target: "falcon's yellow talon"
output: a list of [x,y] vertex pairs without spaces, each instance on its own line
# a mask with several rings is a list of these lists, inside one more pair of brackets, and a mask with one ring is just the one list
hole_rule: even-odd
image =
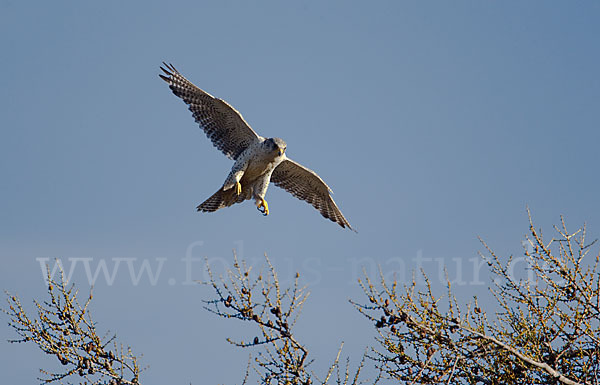
[[261,213],[265,216],[269,215],[269,211],[267,202],[263,199],[261,197],[261,201],[258,203],[257,208]]
[[236,195],[240,195],[242,191],[242,187],[240,183],[238,182],[236,182],[236,187],[235,185],[236,191]]

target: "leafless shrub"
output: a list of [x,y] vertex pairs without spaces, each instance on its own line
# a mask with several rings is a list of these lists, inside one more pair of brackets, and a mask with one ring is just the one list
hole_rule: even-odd
[[[228,339],[231,344],[243,348],[261,348],[255,356],[253,368],[260,378],[261,384],[310,384],[314,382],[324,384],[334,381],[338,384],[363,384],[359,378],[364,365],[364,358],[352,376],[348,361],[343,369],[339,360],[341,349],[324,378],[320,380],[306,369],[312,361],[308,360],[309,350],[298,341],[293,332],[293,328],[308,294],[305,288],[299,285],[299,274],[296,273],[293,286],[283,289],[277,274],[271,262],[266,257],[267,269],[265,273],[251,274],[252,267],[247,266],[244,261],[239,261],[234,255],[234,269],[227,271],[225,277],[216,278],[207,263],[207,268],[210,279],[208,283],[214,290],[216,298],[205,302],[207,310],[223,318],[232,318],[252,323],[258,327],[258,334],[247,341],[235,341]],[[244,383],[248,382],[249,370],[247,370]]]
[[[515,278],[512,257],[504,262],[482,241],[486,251],[482,256],[487,262],[495,282],[491,290],[496,302],[483,306],[476,296],[467,305],[460,305],[448,280],[446,293],[436,295],[424,271],[424,288],[414,280],[406,286],[386,279],[382,271],[376,281],[367,275],[358,281],[367,298],[366,303],[351,301],[358,311],[373,323],[378,333],[378,347],[368,351],[355,369],[351,370],[349,360],[340,361],[341,347],[331,366],[321,379],[307,367],[313,362],[308,349],[294,334],[294,327],[309,293],[299,283],[298,273],[290,287],[283,287],[273,266],[267,257],[265,271],[253,272],[251,267],[234,257],[233,269],[227,270],[223,276],[216,277],[208,264],[209,284],[216,297],[205,302],[205,308],[220,317],[245,322],[256,327],[256,333],[245,340],[227,340],[237,347],[254,349],[242,380],[246,385],[256,373],[261,384],[375,384],[383,373],[393,380],[408,384],[582,384],[597,385],[600,362],[600,255],[590,255],[594,242],[587,244],[585,226],[572,234],[561,218],[561,227],[555,227],[556,237],[546,241],[534,226],[530,218],[530,233],[524,259],[528,266],[526,278]],[[99,337],[89,311],[92,294],[81,306],[73,285],[67,286],[62,272],[57,282],[48,274],[48,301],[35,302],[37,317],[28,316],[18,298],[8,294],[8,308],[3,311],[9,316],[9,324],[19,336],[13,343],[32,342],[47,354],[54,356],[65,368],[61,371],[42,370],[44,384],[76,379],[85,384],[138,385],[141,370],[131,350],[116,344],[115,337]],[[371,380],[362,379],[366,362],[373,362],[379,374]]]
[[485,258],[495,279],[495,286],[491,290],[497,302],[487,310],[474,298],[470,304],[460,307],[449,282],[445,296],[432,293],[431,284],[424,272],[425,289],[419,290],[414,279],[411,284],[400,287],[396,281],[388,282],[381,273],[377,284],[366,275],[359,282],[368,300],[367,304],[351,301],[360,313],[373,322],[379,334],[378,342],[381,346],[370,355],[378,367],[392,378],[408,384],[549,384],[553,383],[574,384],[598,384],[600,323],[600,285],[597,253],[592,262],[587,257],[592,245],[585,242],[585,227],[573,233],[569,232],[561,217],[561,227],[555,227],[557,237],[545,242],[541,232],[535,229],[530,217],[530,234],[525,254],[533,280],[515,278],[511,268],[512,257],[505,263],[484,243],[486,251]]
[[91,292],[82,306],[77,299],[78,293],[72,285],[65,284],[64,273],[61,269],[60,280],[54,280],[48,271],[48,300],[42,302],[34,301],[38,317],[30,317],[24,309],[19,298],[7,293],[8,308],[3,310],[9,317],[9,326],[13,328],[20,338],[8,341],[12,343],[32,342],[45,353],[54,356],[65,369],[58,371],[40,370],[44,377],[38,378],[44,383],[60,382],[77,378],[85,384],[134,385],[139,384],[140,367],[130,348],[125,349],[116,343],[116,335],[100,337],[97,333],[96,326],[88,309],[93,296]]

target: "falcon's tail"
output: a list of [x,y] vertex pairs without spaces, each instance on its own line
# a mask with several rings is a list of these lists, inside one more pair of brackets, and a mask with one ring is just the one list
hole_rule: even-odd
[[213,212],[225,207],[228,207],[236,203],[240,203],[247,199],[250,199],[250,191],[245,189],[242,185],[242,192],[239,196],[235,194],[235,189],[231,188],[225,191],[221,188],[216,192],[209,198],[197,207],[197,211],[206,212]]

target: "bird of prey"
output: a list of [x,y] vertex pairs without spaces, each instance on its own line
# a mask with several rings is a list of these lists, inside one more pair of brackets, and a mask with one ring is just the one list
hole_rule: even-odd
[[165,67],[160,67],[164,74],[159,75],[169,86],[173,93],[186,103],[194,118],[215,146],[229,158],[235,161],[231,170],[222,186],[209,198],[197,207],[198,212],[211,212],[254,198],[258,210],[265,216],[269,214],[269,209],[265,196],[270,182],[312,205],[325,217],[345,228],[353,229],[343,215],[330,195],[332,191],[326,183],[313,171],[286,157],[286,142],[279,138],[264,138],[257,134],[237,111],[225,101],[214,97],[191,83],[170,64],[163,63]]

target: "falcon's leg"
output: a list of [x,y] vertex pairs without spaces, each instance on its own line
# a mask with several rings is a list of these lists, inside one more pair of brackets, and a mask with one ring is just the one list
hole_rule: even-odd
[[240,158],[234,164],[223,185],[223,191],[228,190],[231,188],[235,188],[236,195],[240,195],[242,192],[242,187],[240,183],[239,183],[243,176],[248,166],[248,162]]
[[269,215],[269,211],[267,201],[262,198],[259,200],[257,200],[257,209],[265,216]]
[[253,195],[255,199],[258,210],[266,216],[269,212],[268,205],[264,198],[266,194],[270,181],[271,173],[269,172],[264,175],[254,183],[253,188],[254,186],[254,193]]

